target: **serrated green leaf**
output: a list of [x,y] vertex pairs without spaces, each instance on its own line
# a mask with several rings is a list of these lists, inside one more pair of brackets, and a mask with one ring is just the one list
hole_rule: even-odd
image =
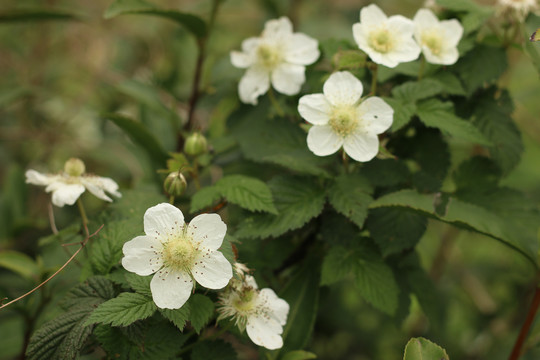
[[400,100],[392,98],[383,97],[384,101],[388,103],[392,107],[394,111],[393,123],[391,128],[393,132],[397,131],[407,125],[415,114],[416,112],[416,104],[412,103],[406,103]]
[[362,176],[354,174],[345,174],[338,177],[330,188],[328,194],[330,204],[340,213],[344,215],[354,222],[358,227],[362,228],[367,215],[367,211],[369,204],[372,200],[371,193],[372,195],[373,190],[366,178]]
[[8,269],[16,273],[29,280],[36,281],[39,277],[41,272],[39,267],[33,259],[27,255],[23,253],[17,251],[9,250],[0,251],[0,267]]
[[458,95],[463,96],[467,94],[459,78],[454,74],[448,71],[439,71],[430,78],[439,83],[442,87],[443,93],[451,95]]
[[371,203],[370,208],[394,206],[403,207],[412,210],[421,212],[431,217],[454,225],[460,227],[478,232],[498,240],[526,256],[536,266],[538,247],[536,238],[523,237],[520,233],[516,233],[508,227],[507,220],[488,210],[480,206],[462,201],[454,197],[450,197],[447,207],[447,211],[445,216],[437,215],[434,210],[434,206],[435,194],[420,194],[413,190],[404,190],[385,195]]
[[405,350],[403,360],[445,360],[449,360],[449,357],[444,349],[436,344],[424,338],[411,338],[407,344]]
[[203,295],[199,294],[193,294],[188,301],[190,312],[190,323],[197,333],[200,333],[203,328],[207,325],[214,315],[214,303],[207,297]]
[[127,281],[133,290],[138,293],[147,297],[151,297],[152,295],[150,287],[150,283],[153,276],[141,276],[134,273],[125,273],[125,277]]
[[218,340],[208,341],[200,341],[193,349],[190,360],[206,360],[210,359],[231,360],[236,360],[237,358],[236,352],[232,346],[228,343],[222,340]]
[[478,89],[482,87],[486,84],[492,83],[502,75],[507,68],[508,65],[505,51],[501,48],[493,47],[485,45],[477,45],[474,49],[469,52],[455,64],[453,68],[460,78],[469,96],[473,94]]
[[104,16],[105,19],[109,19],[120,15],[129,14],[136,14],[156,16],[174,21],[183,26],[197,37],[201,38],[206,36],[207,32],[206,23],[200,18],[194,15],[172,10],[166,10],[157,8],[152,4],[142,0],[116,0],[106,9]]
[[248,218],[241,223],[235,235],[240,238],[250,237],[259,238],[276,237],[283,234],[288,231],[296,229],[301,227],[311,219],[316,216],[322,211],[325,201],[325,192],[309,178],[295,177],[276,177],[269,182],[269,185],[272,190],[275,205],[278,211],[278,215],[266,214],[256,214]]
[[281,359],[284,360],[304,360],[315,359],[317,358],[316,354],[302,350],[294,350],[296,351],[291,351],[285,354]]
[[152,299],[146,296],[136,293],[121,293],[119,296],[104,303],[94,310],[85,323],[87,325],[99,323],[105,324],[109,324],[113,326],[126,326],[138,320],[142,320],[151,316],[157,308]]
[[397,86],[392,89],[392,94],[396,99],[400,100],[404,103],[413,103],[419,100],[425,99],[431,97],[441,93],[443,89],[442,85],[437,81],[433,79],[427,78],[419,81],[409,81]]
[[449,102],[443,102],[435,99],[431,99],[418,103],[417,113],[421,121],[428,127],[437,128],[442,131],[442,132],[458,139],[469,141],[483,145],[491,145],[490,140],[480,132],[481,131],[471,123],[460,118],[453,113],[453,105]]
[[190,317],[190,308],[188,303],[185,303],[181,308],[177,309],[159,309],[159,312],[166,318],[170,321],[182,332],[186,323]]
[[194,213],[200,210],[211,207],[215,204],[220,200],[221,200],[222,196],[221,192],[219,188],[214,186],[208,186],[210,187],[205,187],[199,190],[192,196],[191,201],[190,212]]
[[4,23],[25,22],[50,21],[77,21],[81,20],[79,16],[65,11],[60,10],[42,9],[13,9],[11,10],[5,10],[0,13],[0,24]]
[[118,114],[103,114],[102,117],[112,122],[122,129],[131,139],[135,143],[145,150],[153,161],[157,167],[165,167],[168,156],[154,136],[139,122]]
[[86,305],[93,310],[95,306],[101,303],[105,300],[111,299],[114,295],[114,289],[111,281],[101,276],[95,276],[87,279],[82,283],[77,285],[67,293],[61,301],[61,306],[68,311],[71,308],[83,305]]

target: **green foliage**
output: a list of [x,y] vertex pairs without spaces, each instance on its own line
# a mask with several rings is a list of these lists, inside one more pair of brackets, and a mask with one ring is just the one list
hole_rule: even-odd
[[348,174],[339,176],[330,188],[328,194],[329,201],[336,210],[347,217],[362,229],[365,218],[366,220],[368,206],[372,199],[370,195],[373,190],[365,177],[353,174],[349,175]]
[[440,82],[434,79],[427,78],[419,81],[410,81],[397,86],[392,89],[392,94],[395,98],[404,102],[405,103],[413,103],[420,100],[432,97],[439,94],[444,90]]
[[75,14],[60,10],[40,9],[32,9],[26,8],[24,9],[16,9],[0,12],[0,23],[38,22],[43,21],[76,21],[81,20],[80,16]]
[[0,267],[2,267],[11,270],[25,278],[31,280],[35,280],[39,277],[40,271],[39,265],[31,258],[27,255],[23,253],[15,251],[5,250],[0,252]]
[[314,354],[306,351],[300,350],[297,350],[289,352],[282,357],[282,360],[304,360],[315,359],[318,357]]
[[198,343],[193,349],[190,360],[224,359],[222,360],[236,360],[237,358],[236,352],[230,344],[222,340],[216,340],[212,341],[202,341]]
[[159,309],[159,312],[166,318],[170,321],[182,332],[186,324],[190,317],[190,309],[189,304],[185,303],[181,308],[177,309]]
[[213,205],[217,199],[223,197],[229,202],[251,211],[262,211],[277,214],[277,211],[274,205],[270,188],[263,182],[257,179],[241,175],[230,175],[222,178],[213,186],[204,188],[203,190],[199,191],[192,197],[190,210],[192,213]]
[[405,350],[403,360],[419,360],[430,359],[445,360],[449,360],[449,356],[447,354],[445,350],[436,344],[424,338],[411,338],[407,344]]
[[136,321],[145,319],[152,315],[157,309],[152,299],[141,294],[135,293],[121,293],[119,296],[102,304],[94,310],[85,323],[87,325],[99,323],[104,324],[109,324],[113,326],[124,326],[129,325]]
[[469,97],[477,90],[487,84],[492,83],[501,76],[508,66],[506,55],[503,49],[485,45],[478,45],[461,59],[457,63],[454,68],[461,80]]
[[142,276],[132,273],[126,272],[125,277],[131,288],[136,292],[147,297],[151,297],[150,283],[153,276]]
[[211,299],[206,296],[199,294],[193,294],[190,298],[187,303],[189,307],[190,315],[189,319],[192,327],[194,328],[197,333],[200,333],[203,328],[207,325],[214,315],[214,303]]

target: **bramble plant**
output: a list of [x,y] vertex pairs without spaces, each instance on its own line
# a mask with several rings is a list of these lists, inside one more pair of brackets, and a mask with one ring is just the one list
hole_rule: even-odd
[[[334,5],[266,0],[250,5],[268,20],[247,31],[238,25],[238,14],[228,30],[223,24],[236,10],[232,1],[214,0],[195,6],[153,4],[142,0],[114,0],[98,10],[105,16],[100,41],[88,50],[99,81],[72,107],[84,114],[63,123],[65,101],[60,86],[53,95],[31,79],[21,90],[0,87],[1,111],[13,129],[26,129],[38,139],[31,147],[0,155],[14,164],[3,180],[0,250],[0,334],[0,359],[265,359],[269,360],[340,359],[534,359],[540,356],[540,328],[532,326],[540,303],[539,196],[509,182],[524,154],[524,137],[513,119],[514,103],[508,84],[508,68],[515,63],[516,49],[530,58],[540,74],[540,50],[533,32],[540,24],[537,2],[500,0],[490,6],[470,0],[429,0],[409,19],[376,2],[357,9],[339,38],[323,36],[325,23],[310,25],[305,13]],[[44,26],[88,22],[76,30],[85,40],[98,2],[77,14],[52,8],[14,9],[0,13],[0,23],[6,29],[16,26]],[[100,58],[110,33],[117,37],[115,60]],[[59,30],[54,41],[71,37]],[[128,28],[118,36],[116,26]]]

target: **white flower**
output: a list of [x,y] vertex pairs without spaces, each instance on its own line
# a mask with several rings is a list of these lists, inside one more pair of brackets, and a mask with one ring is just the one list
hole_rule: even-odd
[[246,329],[249,337],[255,344],[271,350],[278,349],[283,346],[283,340],[281,336],[283,332],[283,327],[286,323],[289,310],[289,304],[284,300],[279,298],[272,289],[266,288],[259,290],[254,278],[249,275],[245,275],[242,280],[236,280],[231,281],[231,286],[224,292],[219,295],[221,305],[218,309],[220,319],[230,317],[234,318],[241,331]]
[[420,49],[413,38],[414,26],[412,21],[400,15],[395,15],[388,18],[380,8],[375,3],[361,9],[360,16],[360,23],[353,24],[353,36],[360,49],[367,53],[373,62],[392,68],[403,62],[408,62],[417,59],[420,53]]
[[96,176],[89,174],[85,174],[85,165],[80,159],[72,158],[65,163],[63,171],[57,174],[43,174],[31,169],[26,171],[26,183],[37,185],[46,186],[45,192],[52,192],[52,203],[58,207],[62,207],[66,204],[73,205],[86,189],[100,199],[111,202],[113,200],[105,194],[105,191],[117,197],[122,197],[118,190],[118,186],[116,182],[109,178]]
[[124,244],[123,251],[122,265],[127,270],[142,276],[154,274],[150,284],[152,297],[156,305],[161,308],[176,309],[184,305],[194,289],[194,280],[204,287],[211,289],[220,289],[227,285],[232,276],[232,266],[221,252],[217,251],[220,247],[226,232],[226,226],[218,214],[202,214],[195,217],[187,226],[184,222],[184,216],[179,209],[167,203],[162,203],[148,209],[144,215],[144,236],[138,236]]
[[538,9],[538,5],[537,0],[498,0],[497,4],[499,8],[499,12],[503,12],[512,11],[516,13],[518,17],[521,21],[525,19],[530,12]]
[[318,41],[302,33],[293,33],[292,24],[287,17],[267,21],[261,36],[248,38],[242,42],[242,51],[231,51],[231,61],[234,66],[240,68],[248,68],[239,83],[239,96],[242,102],[256,105],[258,97],[267,92],[271,84],[278,92],[288,95],[297,94],[305,80],[305,66],[313,63],[319,58]]
[[303,96],[299,101],[298,111],[303,118],[315,126],[309,129],[307,140],[308,148],[318,156],[324,156],[332,154],[339,150],[342,146],[347,154],[355,160],[363,162],[371,160],[378,153],[379,145],[378,136],[390,127],[393,121],[393,109],[379,97],[373,97],[360,101],[363,89],[362,83],[348,71],[333,73],[323,85],[323,94],[314,94]]
[[419,9],[414,18],[415,30],[414,37],[421,48],[426,60],[430,63],[445,65],[455,64],[459,57],[457,46],[463,34],[463,28],[459,21],[455,19],[439,21],[435,14],[430,9]]

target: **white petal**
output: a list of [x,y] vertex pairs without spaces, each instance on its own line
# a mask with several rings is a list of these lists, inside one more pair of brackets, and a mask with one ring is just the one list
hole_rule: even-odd
[[62,178],[58,175],[43,174],[31,169],[27,170],[25,174],[26,178],[26,183],[45,186],[50,184],[53,182],[58,181],[59,178]]
[[305,81],[305,68],[303,65],[299,65],[283,63],[276,68],[272,71],[271,76],[271,81],[274,88],[279,92],[288,95],[293,95],[298,94],[302,85]]
[[421,49],[414,39],[412,38],[402,39],[399,46],[394,49],[394,51],[388,53],[388,59],[393,62],[399,63],[412,61],[418,58],[421,52]]
[[347,154],[352,158],[357,161],[364,162],[368,161],[372,159],[378,154],[379,144],[377,135],[371,134],[365,134],[358,132],[350,135],[345,139],[344,144],[344,149]]
[[330,126],[326,125],[316,125],[311,127],[308,133],[307,139],[307,143],[308,147],[315,155],[320,156],[326,156],[335,153],[343,144],[343,139],[332,130]]
[[198,283],[207,288],[212,289],[220,289],[226,286],[232,277],[232,266],[222,253],[218,251],[209,251],[204,253],[196,259],[196,262],[192,269],[192,275]]
[[253,57],[250,55],[242,52],[236,51],[231,51],[230,55],[231,59],[231,62],[235,67],[240,68],[246,68],[252,65],[253,63]]
[[190,296],[193,290],[193,282],[190,276],[186,272],[176,271],[168,268],[164,268],[156,273],[152,279],[150,285],[153,300],[158,308],[177,309],[183,306]]
[[117,191],[118,185],[112,179],[103,177],[91,176],[82,176],[81,179],[82,184],[94,195],[99,198],[103,200],[111,202],[112,200],[105,194],[105,190],[114,195],[119,197],[122,195]]
[[266,303],[266,307],[271,310],[271,316],[275,318],[278,323],[283,326],[286,324],[287,317],[289,312],[289,304],[284,300],[279,298],[271,288],[266,288],[261,290],[258,297]]
[[439,22],[438,18],[436,16],[431,10],[424,8],[418,10],[413,19],[413,23],[414,22],[416,27],[423,27],[421,28],[437,26]]
[[270,39],[274,39],[281,40],[291,35],[293,30],[291,21],[286,17],[280,17],[282,18],[270,20],[265,23],[265,27],[262,34],[262,37]]
[[361,9],[360,16],[360,22],[366,26],[377,26],[386,21],[387,17],[383,11],[375,4],[371,4]]
[[192,237],[194,242],[197,246],[201,246],[212,251],[218,250],[223,241],[227,228],[226,224],[223,222],[218,214],[202,214],[195,217],[188,225],[188,232]]
[[285,48],[285,60],[289,63],[301,65],[309,65],[315,62],[319,58],[320,54],[318,47],[318,41],[302,33],[295,33],[287,40]]
[[122,259],[122,264],[125,269],[136,274],[143,276],[149,275],[157,271],[162,267],[163,263],[161,252],[163,247],[160,241],[148,236],[138,236],[124,244],[123,249],[124,256]]
[[251,340],[257,345],[262,346],[270,350],[278,349],[283,346],[283,338],[280,336],[283,331],[282,327],[274,318],[266,318],[263,313],[258,316],[251,316],[248,318],[246,327],[247,333]]
[[380,134],[387,130],[392,124],[394,111],[392,107],[379,97],[372,97],[363,101],[358,108],[358,113],[362,120],[363,127],[366,132],[374,134]]
[[66,204],[69,205],[73,205],[85,190],[84,186],[81,184],[68,184],[61,182],[57,182],[48,185],[46,189],[47,193],[48,192],[52,191],[52,203],[58,207],[62,207]]
[[462,36],[464,31],[463,27],[459,21],[455,19],[445,20],[441,22],[441,26],[444,30],[445,35],[444,39],[448,46],[457,46]]
[[184,217],[181,211],[173,205],[166,203],[162,203],[148,209],[147,210],[144,215],[144,230],[146,235],[151,236],[157,239],[162,239],[171,236],[176,236],[180,235],[184,224]]
[[248,69],[241,79],[238,87],[240,100],[244,103],[255,105],[258,103],[257,98],[268,91],[270,84],[270,80],[268,71],[262,68],[257,66],[253,66]]
[[326,81],[323,86],[323,92],[328,101],[333,105],[353,105],[360,99],[363,89],[362,83],[353,75],[349,71],[334,72]]
[[244,283],[249,286],[253,288],[254,289],[258,289],[258,286],[256,282],[254,277],[250,275],[246,275],[244,279]]
[[331,111],[331,105],[323,94],[312,94],[310,95],[306,95],[300,98],[298,107],[298,111],[303,118],[312,124],[317,125],[323,125],[327,124],[330,119],[329,115]]

